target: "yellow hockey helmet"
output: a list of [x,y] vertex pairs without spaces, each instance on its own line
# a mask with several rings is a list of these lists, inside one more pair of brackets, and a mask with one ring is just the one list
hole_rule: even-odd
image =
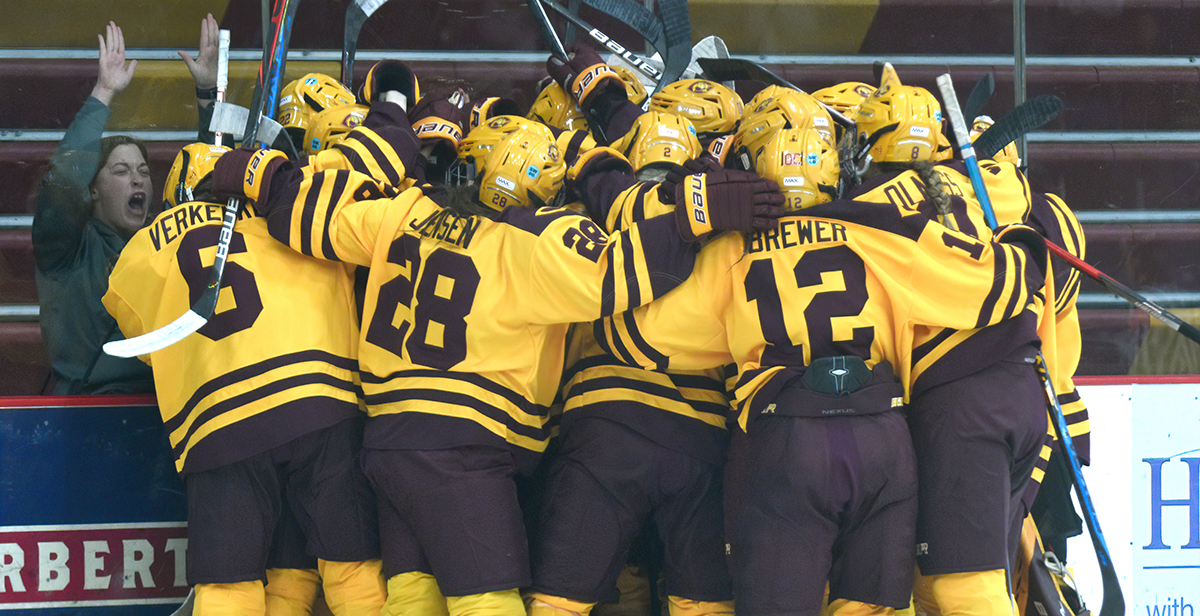
[[861,142],[858,158],[863,159],[868,153],[874,162],[898,162],[929,161],[934,159],[938,148],[938,136],[942,129],[942,117],[940,103],[927,89],[902,85],[890,64],[885,64],[880,87],[861,104],[854,117]]
[[739,121],[743,113],[743,101],[736,92],[720,83],[701,79],[686,79],[670,83],[651,97],[648,109],[680,115],[690,120],[699,134],[704,137],[717,136],[734,132],[738,127]]
[[574,99],[555,82],[551,82],[541,92],[532,105],[527,117],[538,121],[551,127],[568,130],[589,130],[585,116]]
[[482,169],[484,163],[490,150],[506,136],[520,130],[527,130],[535,133],[550,141],[555,141],[552,131],[547,127],[539,122],[518,116],[502,115],[491,118],[481,125],[471,130],[457,146],[457,156],[460,161],[469,162],[475,165],[477,169]]
[[630,131],[610,146],[625,156],[636,170],[649,166],[675,163],[680,165],[687,160],[698,157],[704,151],[700,144],[696,130],[690,121],[683,116],[652,110],[640,115],[634,123]]
[[812,96],[794,89],[778,86],[769,86],[754,97],[744,113],[736,138],[738,145],[749,157],[751,164],[757,159],[761,150],[776,131],[783,129],[813,129],[832,145],[834,140],[832,119],[823,106]]
[[811,94],[814,98],[848,117],[852,117],[861,103],[874,92],[875,88],[863,82],[845,82],[820,89]]
[[776,130],[753,161],[755,170],[761,177],[773,180],[778,184],[786,200],[784,207],[790,212],[830,201],[836,196],[839,176],[839,158],[837,150],[819,131],[808,128],[791,128]]
[[539,132],[531,130],[518,130],[504,137],[488,154],[480,180],[479,199],[486,206],[498,210],[511,206],[538,207],[548,205],[557,205],[561,198],[566,166],[553,139],[547,139]]
[[364,105],[351,104],[331,108],[317,113],[312,117],[305,135],[304,150],[310,155],[320,151],[328,149],[341,142],[351,130],[362,124],[370,108]]
[[218,158],[231,149],[227,147],[203,143],[194,143],[183,147],[175,157],[164,184],[164,210],[195,200],[195,191],[200,182],[210,175]]
[[[1010,142],[1001,150],[991,157],[993,160],[1001,162],[1010,162],[1020,167],[1020,159],[1017,148],[1016,142]],[[974,119],[970,131],[969,136],[972,142],[973,142],[995,123],[990,116],[982,115]]]
[[278,120],[280,124],[289,129],[307,130],[312,115],[333,107],[357,103],[354,95],[338,81],[322,73],[310,73],[288,84],[282,89],[279,103]]
[[640,106],[648,96],[645,86],[639,78],[635,71],[622,65],[609,64],[609,68],[616,72],[625,84],[627,97],[632,102]]

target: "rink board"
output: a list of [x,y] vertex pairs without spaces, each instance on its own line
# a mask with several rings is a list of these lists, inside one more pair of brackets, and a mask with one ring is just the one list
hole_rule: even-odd
[[[56,614],[155,616],[170,614],[185,596],[186,502],[152,398],[58,398],[0,398],[0,611],[29,615]],[[1093,461],[1085,473],[1125,595],[1128,614],[1191,615],[1200,601],[1200,437],[1200,377],[1089,377],[1078,379],[1091,416]],[[1086,534],[1070,540],[1069,559],[1084,598],[1094,612],[1100,608],[1100,584],[1090,540]]]
[[171,614],[186,596],[186,501],[153,397],[82,397],[0,398],[0,612],[35,615],[108,615],[155,616]]

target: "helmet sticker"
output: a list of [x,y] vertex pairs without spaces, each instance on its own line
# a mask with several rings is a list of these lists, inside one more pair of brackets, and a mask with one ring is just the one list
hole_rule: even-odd
[[527,177],[531,179],[535,179],[539,176],[540,172],[539,168],[535,165],[529,165],[526,169],[525,173]]
[[829,120],[823,116],[818,115],[814,115],[812,119],[815,126],[829,126]]
[[804,177],[784,177],[782,182],[783,186],[788,187],[795,187],[804,186]]
[[803,165],[804,155],[791,152],[782,152],[782,166],[798,166]]
[[680,138],[680,134],[678,130],[670,128],[666,126],[660,125],[658,128],[658,134],[667,137],[676,139]]
[[687,128],[690,133],[695,136],[697,133],[696,129],[691,125],[690,124]]
[[312,86],[317,84],[318,80],[314,77],[309,77],[304,80],[305,85]]
[[310,147],[311,151],[316,152],[320,150],[321,142],[319,138],[313,138],[310,142]]
[[503,117],[497,117],[488,123],[488,126],[493,129],[498,129],[503,127],[509,123],[509,118]]
[[706,81],[697,81],[689,86],[688,89],[689,90],[696,93],[705,93],[709,92],[712,88],[711,84]]
[[929,136],[930,132],[928,127],[922,126],[917,126],[915,125],[910,127],[910,135],[921,137],[925,137]]
[[811,153],[807,155],[807,164],[810,166],[817,166],[819,163],[819,157],[816,153]]
[[516,190],[516,183],[508,179],[503,177],[497,176],[495,179],[496,184],[502,188],[507,190],[512,191]]

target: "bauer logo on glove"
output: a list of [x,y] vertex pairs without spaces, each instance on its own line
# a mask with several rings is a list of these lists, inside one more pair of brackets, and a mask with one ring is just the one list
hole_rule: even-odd
[[704,232],[711,231],[711,227],[708,226],[706,210],[705,195],[705,180],[703,175],[694,175],[689,177],[689,192],[691,193],[692,213],[692,218],[701,228],[693,231],[698,235]]

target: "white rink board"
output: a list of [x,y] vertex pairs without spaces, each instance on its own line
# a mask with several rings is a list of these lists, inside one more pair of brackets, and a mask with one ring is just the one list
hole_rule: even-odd
[[[1194,529],[1200,527],[1200,501],[1196,500],[1200,470],[1200,384],[1087,385],[1078,388],[1088,406],[1092,432],[1092,464],[1083,471],[1124,592],[1127,614],[1153,616],[1194,616],[1200,604],[1200,540]],[[1094,614],[1101,608],[1102,587],[1089,534],[1069,539],[1068,558],[1085,602]]]

